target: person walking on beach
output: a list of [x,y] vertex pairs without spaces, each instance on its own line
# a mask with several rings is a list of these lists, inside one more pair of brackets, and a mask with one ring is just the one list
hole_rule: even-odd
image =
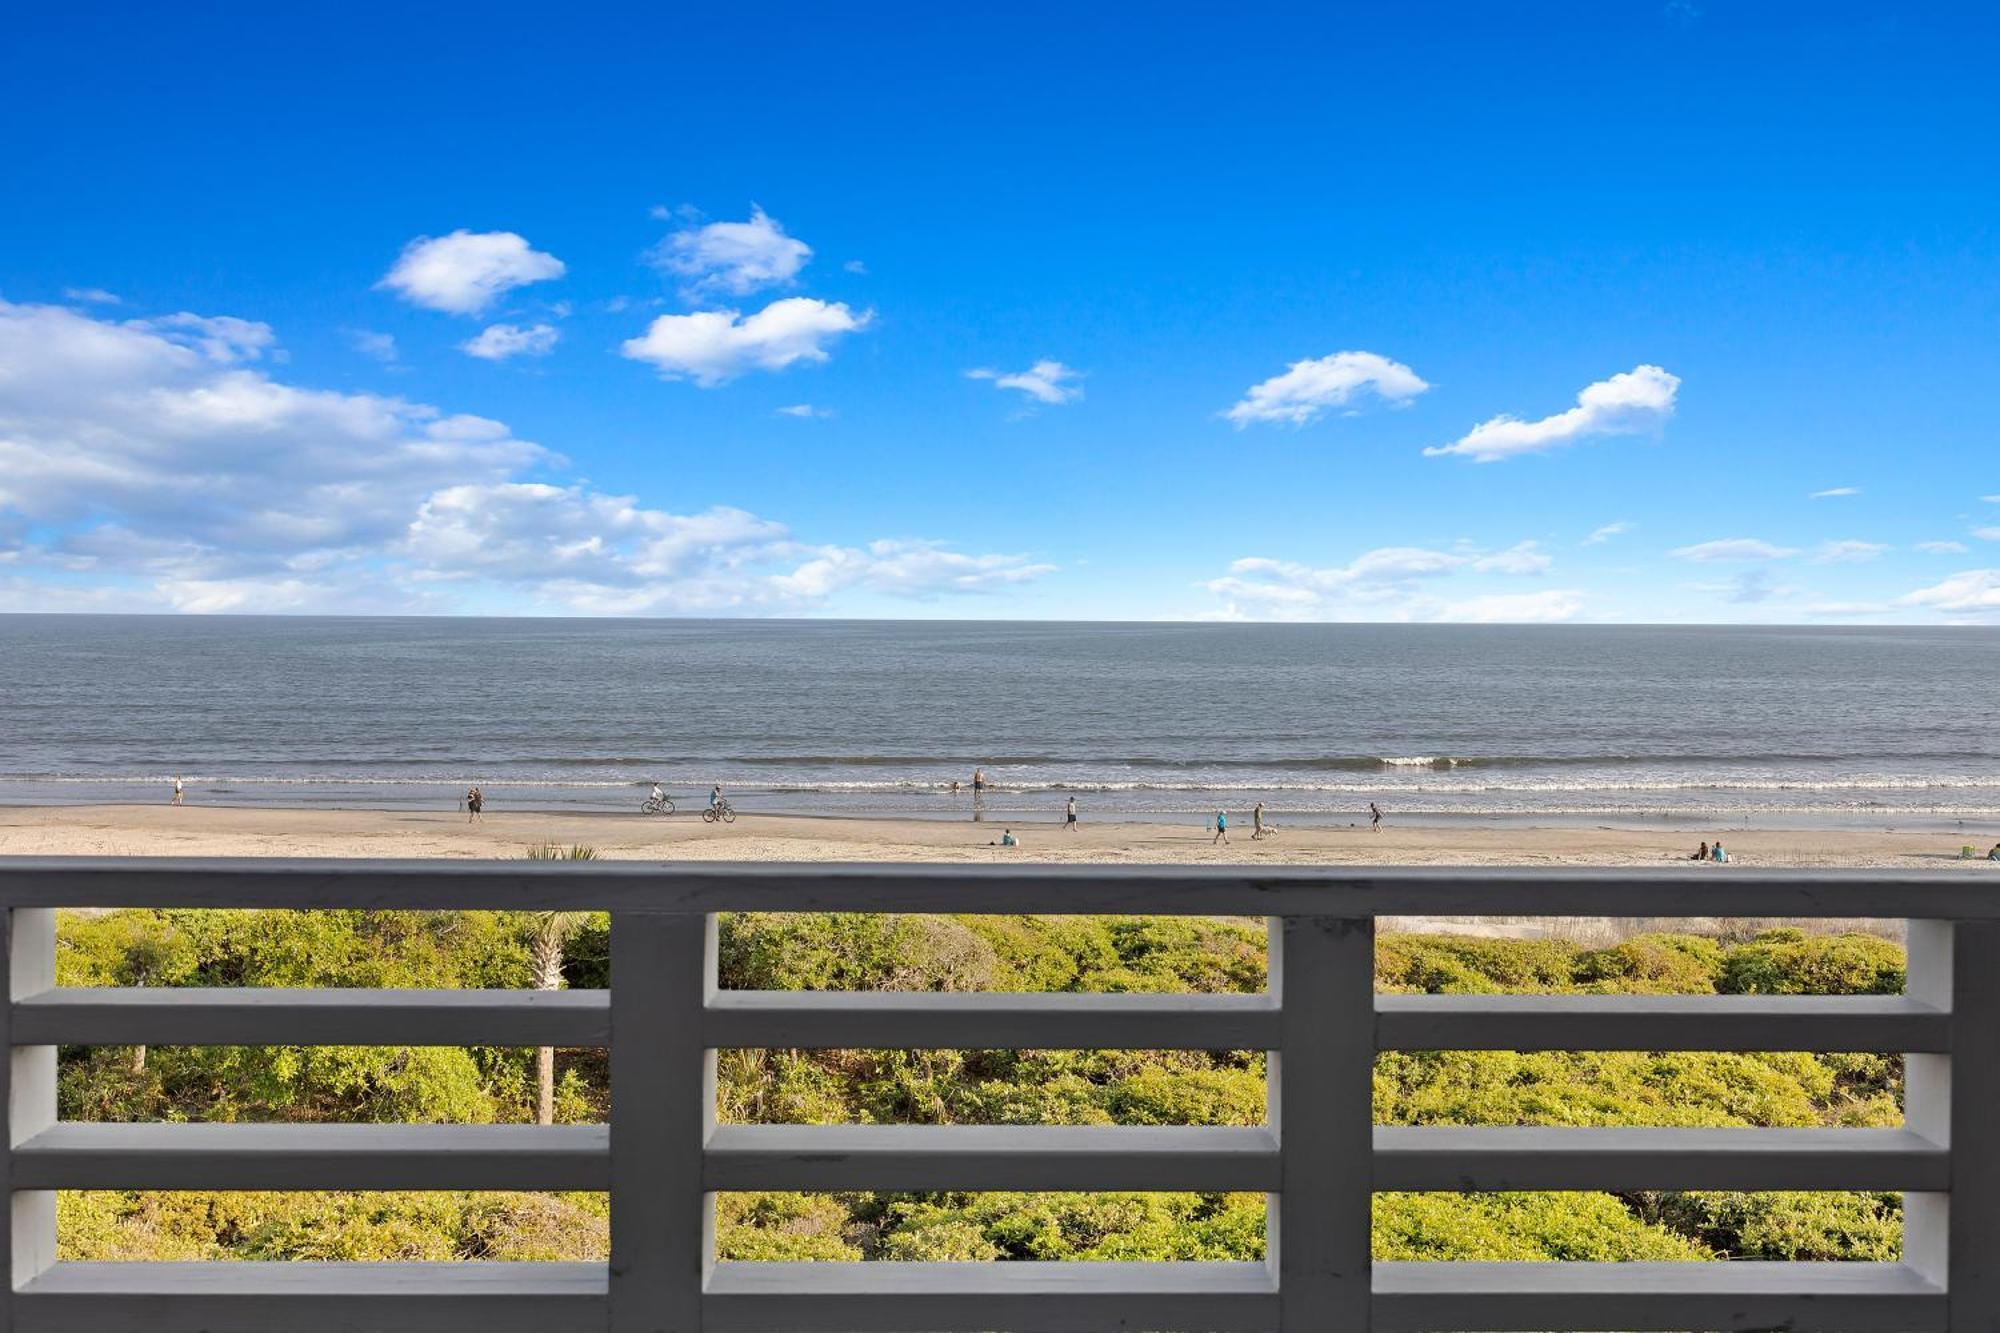
[[1216,843],[1228,844],[1227,836],[1228,818],[1225,811],[1218,811],[1215,818],[1216,835],[1212,842],[1212,846]]
[[1260,801],[1253,806],[1253,840],[1260,840],[1264,838],[1267,831],[1264,819],[1264,804]]
[[1078,813],[1076,798],[1072,795],[1067,799],[1065,815],[1065,827],[1067,831],[1075,831],[1078,821]]
[[184,782],[182,777],[177,776],[173,779],[171,804],[175,806],[182,806],[184,802]]
[[465,803],[468,814],[468,822],[478,821],[482,819],[483,795],[479,787],[475,785],[470,787],[466,795]]
[[1370,801],[1369,806],[1371,825],[1371,831],[1378,832],[1383,819],[1383,813],[1376,803]]

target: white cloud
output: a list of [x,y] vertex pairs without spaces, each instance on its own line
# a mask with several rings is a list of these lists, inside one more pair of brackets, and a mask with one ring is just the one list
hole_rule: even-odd
[[1059,405],[1080,398],[1084,392],[1081,385],[1073,382],[1082,378],[1082,373],[1058,361],[1045,359],[1036,361],[1029,370],[1007,373],[983,368],[966,371],[967,378],[992,381],[997,388],[1018,390],[1044,404]]
[[393,290],[413,304],[454,314],[473,315],[483,312],[509,290],[563,276],[567,267],[553,255],[534,250],[522,236],[512,232],[475,233],[462,229],[440,238],[420,237],[408,243],[395,265],[376,286]]
[[122,304],[122,299],[116,294],[102,288],[92,287],[64,287],[63,294],[67,299],[89,303],[115,305]]
[[154,333],[175,344],[196,350],[213,361],[224,364],[259,360],[277,344],[275,334],[268,324],[225,316],[208,317],[183,312],[148,320],[129,321],[127,327]]
[[1576,590],[1545,590],[1540,592],[1486,595],[1447,604],[1435,618],[1441,621],[1468,623],[1556,623],[1574,619],[1584,608],[1584,597]]
[[842,266],[844,271],[852,274],[866,276],[869,271],[863,261],[857,259],[846,261]]
[[829,419],[836,415],[834,409],[816,406],[809,403],[802,403],[778,407],[775,414],[800,419]]
[[1989,503],[2000,503],[2000,494],[1990,494],[1981,497],[1982,502]]
[[1979,540],[1988,541],[2000,541],[2000,526],[1986,526],[1973,529],[1971,535]]
[[751,218],[742,222],[718,222],[686,228],[665,238],[652,252],[652,261],[663,270],[690,280],[686,291],[692,296],[723,294],[739,297],[765,287],[794,285],[796,276],[814,253],[808,245],[786,234],[781,224],[754,205]]
[[0,560],[7,568],[0,605],[124,610],[676,612],[801,614],[851,591],[909,598],[986,591],[1043,577],[1053,567],[1024,556],[960,552],[937,542],[884,541],[855,546],[802,542],[777,521],[723,507],[682,515],[588,487],[535,478],[561,469],[562,459],[493,420],[390,397],[299,388],[241,363],[242,329],[214,338],[184,320],[167,327],[94,320],[69,307],[0,304]]
[[1459,455],[1484,463],[1549,450],[1587,437],[1637,433],[1662,424],[1673,411],[1681,379],[1657,366],[1644,364],[1588,386],[1578,394],[1578,406],[1532,422],[1505,414],[1488,419],[1453,444],[1424,449],[1426,456]]
[[1809,498],[1815,499],[1849,497],[1861,494],[1860,488],[1849,486],[1840,486],[1810,493]]
[[1814,550],[1811,559],[1816,563],[1864,563],[1874,560],[1891,548],[1884,544],[1852,539],[1826,541]]
[[399,359],[399,351],[393,335],[364,329],[347,330],[348,340],[355,350],[361,354],[384,364],[395,364]]
[[1425,547],[1383,547],[1364,552],[1345,565],[1325,568],[1255,556],[1233,561],[1226,575],[1198,585],[1225,599],[1221,619],[1398,620],[1558,619],[1575,615],[1581,607],[1581,595],[1571,590],[1495,593],[1449,599],[1426,590],[1451,579],[1500,575],[1540,575],[1553,563],[1529,540],[1495,553],[1471,549],[1443,550]]
[[1502,573],[1522,575],[1545,573],[1554,563],[1548,555],[1538,550],[1538,543],[1528,539],[1504,551],[1476,558],[1472,562],[1472,568],[1480,572]]
[[1971,549],[1963,543],[1953,540],[1941,540],[1937,541],[1925,541],[1916,543],[1916,550],[1932,554],[1966,554]]
[[2000,611],[2000,569],[1978,569],[1956,574],[1935,585],[1913,591],[1899,599],[1900,604],[1925,606],[1944,611]]
[[1342,351],[1320,358],[1292,362],[1287,371],[1251,387],[1244,398],[1223,414],[1240,429],[1254,422],[1271,422],[1302,426],[1316,420],[1329,409],[1344,406],[1358,395],[1371,392],[1391,404],[1404,403],[1431,387],[1407,366],[1369,351]]
[[526,327],[501,323],[489,326],[473,338],[461,344],[461,350],[476,358],[497,361],[519,355],[542,356],[552,351],[561,335],[555,326],[543,322]]
[[1630,531],[1634,525],[1626,521],[1616,521],[1596,528],[1584,538],[1581,544],[1586,546],[1602,544],[1614,537]]
[[665,379],[689,378],[702,387],[713,387],[753,370],[779,371],[801,361],[816,363],[830,359],[825,346],[839,336],[868,327],[873,312],[854,313],[846,304],[798,297],[777,300],[747,317],[732,309],[656,317],[644,335],[623,342],[622,355],[653,365]]
[[1705,563],[1728,561],[1757,561],[1784,559],[1800,554],[1796,548],[1781,547],[1760,539],[1746,538],[1716,540],[1670,550],[1669,555],[1676,558]]

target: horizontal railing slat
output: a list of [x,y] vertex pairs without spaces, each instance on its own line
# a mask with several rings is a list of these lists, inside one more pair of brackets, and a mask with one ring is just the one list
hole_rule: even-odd
[[1675,1330],[1786,1330],[1790,1333],[1941,1333],[1946,1327],[1945,1296],[1939,1288],[1902,1264],[1854,1262],[1579,1263],[1575,1262],[1389,1262],[1373,1266],[1372,1326],[1375,1333],[1554,1333],[1614,1328],[1635,1333],[1671,1333]]
[[527,1263],[96,1262],[58,1264],[28,1281],[13,1297],[14,1333],[348,1333],[604,1333],[607,1279],[605,1265],[589,1263]]
[[14,1036],[20,1043],[79,1045],[184,1045],[607,1046],[609,1039],[608,993],[600,990],[529,990],[190,988],[59,988],[22,998],[14,1008]]
[[1008,1329],[1013,1333],[1098,1333],[1106,1329],[1244,1331],[1272,1329],[1278,1320],[1277,1287],[1265,1264],[1245,1262],[961,1263],[721,1263],[710,1274],[703,1303],[704,1333],[949,1333],[954,1330]]
[[335,1124],[141,1124],[64,1122],[34,1135],[13,1150],[13,1186],[18,1189],[291,1190],[609,1190],[608,1130],[603,1126]]
[[1944,1148],[1908,1130],[1795,1128],[1441,1127],[1378,1127],[1374,1133],[1374,1188],[1381,1191],[1526,1190],[1944,1190],[1950,1186],[1949,1155]]
[[1943,1052],[1949,1050],[1950,1014],[1905,996],[1406,995],[1385,993],[1376,998],[1377,1045],[1384,1050],[1607,1050]]
[[865,1126],[723,1126],[713,1131],[704,1160],[703,1187],[713,1190],[1138,1190],[1273,1191],[1279,1187],[1277,1136],[1262,1128],[1054,1126]]
[[1934,871],[1720,868],[1285,867],[1043,866],[587,862],[521,862],[0,857],[0,905],[26,907],[146,907],[533,910],[564,908],[653,912],[830,911],[1035,914],[1312,915],[1332,917],[1526,915],[1702,917],[1804,917],[2000,919],[2000,898],[1985,875]]
[[706,1040],[718,1048],[1033,1049],[1269,1049],[1276,1041],[1278,1010],[1272,996],[1261,994],[818,992],[721,991],[711,999],[703,1019]]

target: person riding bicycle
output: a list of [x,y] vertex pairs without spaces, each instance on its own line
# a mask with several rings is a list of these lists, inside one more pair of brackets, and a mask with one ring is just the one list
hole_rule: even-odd
[[725,803],[721,787],[717,784],[713,786],[708,799],[709,810],[719,810]]
[[657,804],[664,802],[665,794],[659,782],[654,782],[651,787],[649,797],[650,802]]

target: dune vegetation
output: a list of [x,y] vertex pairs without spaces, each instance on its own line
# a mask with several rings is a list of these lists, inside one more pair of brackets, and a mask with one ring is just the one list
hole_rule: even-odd
[[[126,911],[61,920],[58,975],[64,985],[512,987],[607,984],[608,920],[597,914],[564,923],[554,958],[549,921],[533,913]],[[730,916],[721,927],[721,972],[726,987],[1246,992],[1265,985],[1262,924],[1208,918],[912,917],[822,914]],[[1265,1114],[1261,1052],[993,1051],[725,1051],[720,1058],[719,1115],[734,1123],[1256,1124]],[[1375,1069],[1378,1123],[1875,1127],[1901,1123],[1901,1059],[1893,1055],[1437,1052],[1383,1054]],[[314,1194],[86,1192],[60,1199],[61,1251],[71,1258],[540,1259],[601,1257],[607,1245],[606,1199],[596,1194],[348,1193]],[[731,1194],[718,1201],[722,1256],[747,1259],[1253,1259],[1263,1252],[1264,1200],[1251,1194]],[[83,1121],[532,1122],[542,1114],[541,1070],[532,1048],[65,1048],[60,1065],[61,1115]],[[1387,1259],[1888,1259],[1900,1249],[1900,1200],[1892,1194],[1385,1194],[1376,1200],[1375,1251]],[[1378,987],[1401,992],[1890,993],[1903,988],[1903,953],[1891,940],[1780,929],[1740,938],[1650,933],[1605,946],[1445,935],[1384,935],[1377,946]],[[558,1123],[603,1119],[611,1070],[602,1050],[558,1052],[546,1112]]]

